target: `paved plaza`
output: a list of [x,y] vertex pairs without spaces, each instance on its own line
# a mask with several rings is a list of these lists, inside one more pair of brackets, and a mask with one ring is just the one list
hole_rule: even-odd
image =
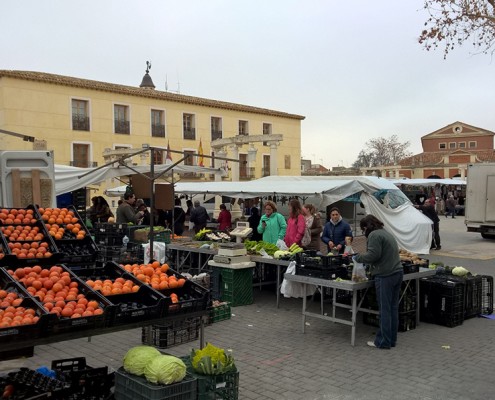
[[[276,309],[275,292],[266,288],[254,290],[254,304],[232,308],[232,318],[212,325],[205,328],[205,339],[217,346],[232,350],[240,373],[239,399],[308,400],[339,399],[436,399],[486,400],[492,398],[495,388],[494,380],[492,376],[495,363],[495,349],[494,320],[483,318],[468,319],[460,326],[450,328],[422,322],[416,329],[399,334],[398,346],[391,350],[380,350],[367,347],[365,342],[373,338],[375,328],[363,324],[359,313],[355,347],[350,346],[351,327],[312,318],[307,319],[306,333],[302,334],[301,299],[281,298],[280,308]],[[123,355],[130,347],[141,344],[141,328],[128,331],[35,347],[35,357],[11,363],[22,363],[31,368],[50,365],[51,360],[85,355],[89,365],[96,367],[107,365],[115,369],[120,368]],[[491,249],[495,244],[472,237],[474,249],[470,258],[459,258],[459,265],[472,265],[475,273],[479,262],[484,273],[492,268],[483,248]],[[441,221],[444,232],[441,254],[432,254],[431,258],[456,257],[451,251],[461,249],[460,245],[451,245],[450,235],[462,235],[462,221]],[[198,348],[199,340],[167,349],[169,353],[180,356],[188,354],[192,348]],[[317,312],[320,304],[317,300],[309,306]],[[462,243],[471,241],[463,238]]]

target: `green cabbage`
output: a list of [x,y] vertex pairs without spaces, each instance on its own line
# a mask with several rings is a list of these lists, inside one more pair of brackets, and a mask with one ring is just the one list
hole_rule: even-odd
[[145,366],[153,359],[162,354],[155,348],[150,346],[137,346],[128,350],[123,360],[123,366],[126,371],[133,374],[140,376],[144,375]]
[[186,366],[182,360],[176,357],[168,355],[161,355],[152,359],[146,366],[144,370],[145,377],[150,383],[166,384],[170,384],[182,381],[186,374]]
[[461,277],[465,276],[469,274],[469,271],[465,268],[461,266],[457,266],[452,269],[452,275]]

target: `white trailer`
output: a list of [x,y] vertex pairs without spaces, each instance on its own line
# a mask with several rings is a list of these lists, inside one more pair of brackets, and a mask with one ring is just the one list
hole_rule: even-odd
[[495,163],[480,163],[468,165],[465,210],[465,222],[468,232],[480,232],[483,238],[495,239]]

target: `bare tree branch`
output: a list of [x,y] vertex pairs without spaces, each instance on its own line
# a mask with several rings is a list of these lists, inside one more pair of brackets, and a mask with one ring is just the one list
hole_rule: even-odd
[[495,0],[424,0],[424,8],[427,12],[429,16],[424,24],[425,28],[419,37],[418,41],[427,51],[439,48],[443,43],[444,47],[444,58],[457,46],[461,46],[466,42],[471,43],[474,48],[479,52],[486,54],[495,54]]

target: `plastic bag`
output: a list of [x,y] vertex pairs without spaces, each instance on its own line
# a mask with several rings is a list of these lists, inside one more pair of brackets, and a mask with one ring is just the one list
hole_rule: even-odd
[[268,258],[273,259],[273,257],[268,254],[265,249],[261,248],[259,251],[259,254],[264,258]]
[[154,242],[153,245],[153,255],[154,256],[150,257],[150,244],[151,243],[143,244],[144,252],[144,264],[148,264],[150,262],[150,258],[154,260],[158,261],[161,263],[165,263],[166,259],[166,244],[162,242]]
[[305,227],[305,230],[303,238],[301,240],[301,245],[304,247],[308,246],[311,242],[311,232],[309,228],[307,227]]
[[368,280],[366,273],[365,265],[356,261],[353,258],[352,282],[363,282]]
[[[291,297],[296,298],[302,298],[304,295],[304,288],[302,283],[298,282],[289,281],[284,278],[284,279],[280,288],[280,292],[287,298]],[[286,272],[288,274],[295,275],[296,271],[296,261],[291,261],[288,266]],[[316,286],[312,285],[307,285],[306,292],[306,296],[312,296],[316,290]]]
[[278,239],[276,245],[279,249],[279,250],[283,250],[284,251],[288,250],[288,248],[286,244],[282,239]]

